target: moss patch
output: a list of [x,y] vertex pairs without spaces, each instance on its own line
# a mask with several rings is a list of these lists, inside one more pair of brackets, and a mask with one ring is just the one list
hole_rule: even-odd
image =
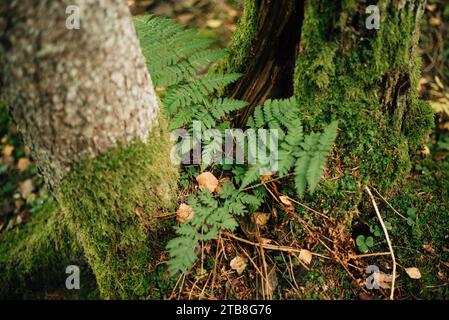
[[147,143],[136,141],[128,147],[119,146],[111,150],[106,154],[94,160],[87,160],[77,165],[76,169],[62,181],[57,191],[57,196],[68,219],[70,228],[76,235],[95,274],[100,291],[104,298],[148,298],[151,283],[149,275],[154,259],[153,255],[159,245],[157,237],[158,224],[153,217],[157,213],[174,206],[173,196],[175,193],[177,181],[177,170],[172,164],[170,158],[171,145],[168,133],[165,129],[166,123],[161,118],[159,127],[154,128]]
[[225,74],[228,73],[241,73],[245,71],[246,62],[247,62],[251,55],[251,51],[253,42],[258,29],[257,18],[258,20],[258,5],[256,0],[244,0],[244,10],[242,16],[239,21],[236,31],[233,36],[227,50],[230,54],[228,58],[223,59],[212,71]]
[[[388,1],[378,1],[382,17],[380,30],[367,30],[365,26],[365,4],[346,1],[341,5],[333,1],[308,2],[303,27],[301,45],[301,52],[297,60],[295,82],[295,93],[300,99],[304,122],[309,129],[317,129],[335,118],[341,123],[337,153],[341,156],[329,165],[357,175],[360,182],[374,185],[383,191],[392,190],[406,177],[411,168],[410,154],[422,146],[432,127],[433,121],[433,113],[429,105],[419,100],[416,90],[419,73],[420,62],[416,52],[418,27],[415,18],[418,9],[408,2],[403,9],[399,10]],[[420,1],[412,1],[416,4]]]
[[38,211],[33,214],[33,220],[21,228],[13,229],[0,235],[0,298],[42,298],[47,293],[64,286],[66,276],[65,269],[68,265],[85,266],[80,247],[73,239],[61,214],[56,203],[50,197]]
[[[409,217],[408,212],[415,212],[415,218],[407,221],[395,214],[389,206],[379,200],[378,204],[384,218],[391,226],[390,234],[395,252],[396,258],[399,265],[398,270],[400,277],[397,284],[403,299],[447,299],[449,295],[449,288],[447,284],[448,275],[446,263],[449,259],[449,253],[447,249],[449,224],[449,156],[444,161],[436,160],[431,157],[423,159],[416,159],[412,174],[402,188],[400,193],[389,199],[390,204],[405,217]],[[377,219],[367,200],[359,220],[366,226],[379,226]],[[371,248],[373,252],[387,251],[387,244],[383,235],[379,237],[374,234],[370,234],[375,238],[375,247]],[[418,267],[423,277],[419,280],[409,279],[403,268],[414,267]],[[389,256],[383,259],[373,258],[367,260],[366,264],[384,265],[382,260],[389,262]]]

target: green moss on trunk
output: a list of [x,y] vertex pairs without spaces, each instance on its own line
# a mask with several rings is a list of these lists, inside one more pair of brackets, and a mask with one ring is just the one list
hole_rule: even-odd
[[258,23],[257,23],[259,8],[257,0],[244,0],[244,8],[242,16],[239,21],[237,28],[227,49],[230,55],[221,61],[213,70],[220,73],[241,73],[245,71],[245,68],[251,53],[253,42],[258,29]]
[[340,131],[337,155],[330,167],[342,169],[339,172],[352,172],[351,175],[357,174],[359,182],[372,184],[383,190],[392,190],[408,173],[411,167],[410,154],[422,146],[432,127],[433,115],[431,108],[418,98],[417,89],[420,61],[416,51],[419,34],[419,24],[423,1],[419,0],[405,2],[404,7],[398,8],[396,2],[383,0],[378,3],[380,9],[381,21],[379,30],[368,30],[365,26],[365,8],[371,3],[348,1],[339,2],[324,0],[307,2],[301,40],[301,48],[296,67],[295,92],[301,102],[302,114],[306,126],[310,129],[318,128],[334,119],[340,120]]
[[171,162],[169,135],[165,130],[165,121],[160,120],[160,126],[153,129],[148,142],[136,141],[128,147],[118,146],[94,160],[87,160],[79,164],[73,172],[64,178],[57,190],[57,197],[60,201],[70,227],[80,243],[96,278],[101,293],[104,298],[148,298],[151,283],[149,273],[155,261],[154,256],[159,246],[163,245],[157,238],[158,224],[154,215],[175,205],[174,196],[177,183],[177,170]]

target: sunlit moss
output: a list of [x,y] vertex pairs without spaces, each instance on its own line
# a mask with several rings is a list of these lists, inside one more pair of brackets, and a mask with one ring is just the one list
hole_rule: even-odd
[[257,33],[258,27],[257,21],[259,9],[258,4],[256,0],[245,0],[243,13],[240,19],[236,30],[227,49],[229,56],[221,61],[214,70],[220,73],[236,73],[243,72],[247,62],[250,57],[253,42]]

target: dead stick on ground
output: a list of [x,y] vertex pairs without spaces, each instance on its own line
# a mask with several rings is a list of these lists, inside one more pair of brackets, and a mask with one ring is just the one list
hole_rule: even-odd
[[220,230],[218,235],[217,242],[217,247],[216,251],[215,260],[213,271],[212,283],[211,287],[212,291],[213,292],[215,284],[216,274],[217,270],[217,266],[219,263],[219,259],[218,259],[221,252],[222,249],[223,251],[223,246],[221,250],[219,249],[220,247],[221,236],[221,232]]
[[392,283],[391,291],[390,296],[390,300],[394,299],[395,282],[396,276],[396,261],[394,253],[389,235],[386,227],[383,220],[376,203],[374,198],[368,186],[364,186],[371,199],[376,213],[378,218],[380,222],[388,244],[392,259],[393,266]]
[[407,220],[407,218],[396,210],[380,193],[374,188],[373,188],[376,193],[390,208],[398,215],[405,220]]
[[380,256],[391,255],[391,253],[389,252],[377,252],[379,253],[364,254],[358,255],[354,255],[353,258],[365,258],[369,257]]
[[[267,290],[262,291],[268,293],[268,296],[271,301],[272,297],[272,293],[271,286],[269,280],[268,270],[264,252],[263,244],[260,237],[260,233],[257,223],[256,226],[256,236],[259,243],[260,252],[261,254],[261,258],[265,275],[265,285]],[[263,287],[262,285],[262,289],[264,289]]]
[[308,210],[319,215],[328,220],[330,220],[330,218],[326,215],[325,214],[318,211],[314,209],[313,209],[306,205],[295,200],[295,199],[290,198],[288,199],[295,203]]
[[[280,251],[294,253],[301,253],[301,249],[294,248],[285,246],[281,246],[266,244],[262,244],[262,248],[269,250]],[[241,242],[254,246],[260,247],[260,243],[256,243],[239,237],[234,235],[234,234],[226,232],[223,232],[223,235],[225,235],[238,241]],[[314,256],[319,257],[326,259],[331,260],[331,258],[325,255],[320,254],[312,252],[310,253]]]

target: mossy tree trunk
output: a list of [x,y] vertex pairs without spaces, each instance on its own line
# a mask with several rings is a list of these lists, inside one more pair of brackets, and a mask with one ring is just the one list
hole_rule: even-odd
[[[27,0],[0,3],[0,78],[2,97],[33,155],[38,167],[56,196],[68,225],[82,247],[96,277],[102,295],[106,298],[146,298],[150,290],[148,276],[155,254],[152,250],[158,227],[153,217],[155,213],[172,205],[172,197],[176,187],[177,172],[170,160],[170,143],[165,121],[160,115],[156,96],[126,3],[120,0],[78,1]],[[66,29],[66,7],[78,5],[80,16],[80,29]]]
[[[278,1],[246,0],[244,13],[230,47],[231,57],[218,66],[224,71],[244,72],[242,80],[229,90],[232,96],[249,101],[249,107],[239,115],[236,125],[242,127],[255,106],[267,99],[287,96],[292,90],[299,100],[303,121],[307,129],[318,129],[335,118],[340,121],[340,130],[335,157],[329,166],[333,176],[351,175],[350,184],[371,183],[384,190],[391,190],[411,170],[410,154],[422,145],[432,125],[433,119],[431,107],[419,100],[416,88],[420,74],[420,59],[417,54],[420,22],[425,0],[398,1],[382,0],[377,2],[352,0],[334,1],[330,0],[288,1],[288,6],[282,5],[283,15],[275,11]],[[365,9],[372,4],[378,5],[380,15],[380,29],[367,29],[365,22],[369,15]],[[274,52],[263,49],[266,44]],[[263,70],[268,74],[262,75],[256,70]],[[264,17],[274,14],[269,21]],[[289,44],[278,44],[283,41],[290,41]],[[268,7],[273,13],[266,13]],[[270,83],[276,79],[276,85]],[[270,68],[275,65],[282,67]]]

